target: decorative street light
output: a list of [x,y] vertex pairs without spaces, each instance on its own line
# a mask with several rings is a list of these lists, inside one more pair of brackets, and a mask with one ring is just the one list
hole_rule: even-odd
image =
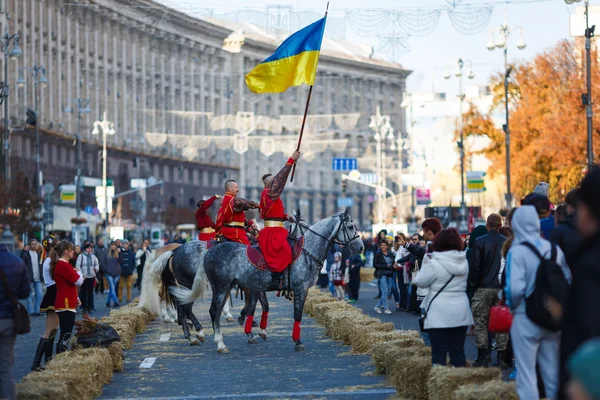
[[369,126],[375,133],[374,138],[376,142],[376,175],[378,180],[377,184],[384,189],[377,192],[378,200],[378,221],[381,225],[383,218],[382,200],[385,195],[386,182],[385,171],[385,150],[381,145],[385,146],[386,134],[391,143],[390,149],[393,151],[396,150],[394,131],[390,123],[390,115],[381,115],[380,108],[378,105],[376,109],[376,114],[371,116],[371,121]]
[[78,98],[74,100],[75,109],[68,105],[64,110],[64,112],[71,113],[76,111],[78,116],[78,127],[76,136],[77,148],[77,165],[76,188],[76,216],[77,224],[76,222],[75,244],[81,244],[80,231],[79,226],[81,221],[80,218],[82,203],[81,195],[82,193],[82,179],[81,175],[82,171],[83,156],[81,134],[81,118],[82,114],[86,114],[91,112],[89,105],[91,100]]
[[[589,28],[589,0],[584,0],[585,10],[586,27],[585,34],[586,66],[587,93],[582,96],[582,102],[585,107],[586,105],[587,129],[588,163],[588,171],[590,171],[593,165],[594,160],[593,151],[593,143],[592,139],[593,135],[593,122],[592,99],[591,65],[591,37],[594,37],[595,25]],[[580,2],[582,0],[565,0],[565,4],[572,4],[576,2]]]
[[[10,150],[8,102],[9,91],[8,78],[8,58],[15,60],[22,56],[22,51],[18,44],[20,37],[19,33],[10,35],[7,30],[2,37],[1,48],[4,55],[4,84],[1,89],[0,98],[0,103],[4,102],[4,129],[2,135],[3,146],[2,153],[3,161],[0,166],[3,170],[2,176],[6,182],[9,180],[9,169],[10,161],[9,150]],[[9,49],[12,41],[13,45],[9,52]]]
[[[464,140],[464,133],[463,129],[464,125],[463,107],[463,103],[465,96],[463,93],[463,70],[464,62],[460,57],[457,61],[457,68],[454,74],[459,80],[459,91],[460,133],[460,141],[457,143],[460,151],[460,164],[461,186],[461,198],[460,211],[461,217],[459,230],[462,232],[466,231],[468,228],[466,220],[465,185],[465,163]],[[466,78],[473,79],[475,75],[472,69],[472,63],[469,59],[468,61],[471,65],[470,71]],[[450,78],[449,72],[444,75],[445,80]]]
[[114,128],[114,124],[107,120],[107,114],[105,111],[103,114],[102,120],[94,122],[94,128],[92,132],[93,135],[102,134],[103,140],[103,149],[102,153],[103,165],[103,192],[105,204],[105,217],[106,229],[108,229],[109,221],[108,199],[107,186],[107,156],[106,139],[107,135],[113,135],[116,133]]
[[[510,27],[505,23],[499,27],[500,36],[498,41],[494,43],[492,31],[490,34],[490,40],[486,46],[488,50],[492,51],[496,48],[500,49],[504,49],[505,75],[504,76],[505,100],[505,110],[506,122],[503,126],[503,130],[505,134],[506,160],[506,167],[507,187],[506,200],[508,209],[512,208],[512,197],[510,175],[510,141],[509,118],[508,87],[508,79],[513,68],[509,66],[507,53],[508,49],[507,40],[510,35],[511,31]],[[520,38],[517,44],[518,50],[522,50],[527,46],[523,38],[523,31],[520,27]]]

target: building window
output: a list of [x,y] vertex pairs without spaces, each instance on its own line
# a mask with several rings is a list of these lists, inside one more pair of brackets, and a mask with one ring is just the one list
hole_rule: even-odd
[[213,187],[217,187],[219,186],[219,182],[220,178],[219,174],[216,170],[214,173],[213,171],[213,181],[212,185]]
[[209,185],[209,171],[205,171],[207,170],[203,171],[202,184],[203,187],[208,187]]

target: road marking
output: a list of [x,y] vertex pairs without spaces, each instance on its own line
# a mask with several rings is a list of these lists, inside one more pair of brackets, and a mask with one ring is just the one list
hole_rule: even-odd
[[160,335],[159,341],[161,342],[165,342],[169,341],[170,337],[171,334],[169,332],[168,334],[164,334]]
[[262,392],[254,393],[234,394],[211,395],[195,396],[150,397],[138,398],[131,397],[127,398],[117,398],[112,400],[142,400],[193,400],[216,399],[228,399],[251,398],[290,398],[312,396],[326,396],[327,398],[340,397],[346,397],[349,395],[363,395],[370,399],[372,395],[393,394],[397,393],[395,389],[389,388],[390,389],[385,388],[381,389],[375,389],[359,390],[347,392],[310,391],[298,392]]
[[150,358],[145,358],[141,364],[140,364],[139,368],[146,368],[148,369],[152,367],[156,360],[156,357],[148,357]]

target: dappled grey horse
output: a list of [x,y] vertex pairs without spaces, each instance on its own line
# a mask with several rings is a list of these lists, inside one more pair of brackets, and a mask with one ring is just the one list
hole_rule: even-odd
[[[207,279],[211,286],[213,294],[210,312],[218,353],[228,352],[221,333],[220,319],[227,293],[237,284],[251,291],[251,300],[256,304],[258,293],[279,290],[273,284],[271,271],[256,268],[246,257],[246,246],[238,243],[228,242],[213,247],[207,250],[204,244],[188,246],[191,242],[173,252],[173,266],[178,268],[181,263],[188,263],[197,271],[191,289],[180,286],[170,287],[171,293],[181,304],[188,304],[203,296]],[[304,304],[309,288],[315,284],[320,270],[331,246],[335,243],[347,246],[354,252],[362,252],[363,244],[347,210],[325,219],[307,228],[301,254],[291,266],[289,287],[293,293],[294,307],[294,324],[292,334],[296,352],[304,350],[300,337],[300,326]],[[249,334],[250,340],[254,338],[250,330]]]

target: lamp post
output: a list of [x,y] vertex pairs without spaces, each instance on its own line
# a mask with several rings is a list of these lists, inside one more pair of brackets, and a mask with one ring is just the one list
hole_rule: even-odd
[[[385,168],[385,154],[382,155],[382,144],[385,145],[386,134],[389,140],[392,141],[391,150],[395,150],[395,144],[393,130],[390,123],[390,115],[381,115],[380,107],[378,105],[376,109],[376,114],[371,116],[371,121],[369,126],[375,133],[374,138],[376,142],[376,173],[378,181],[377,184],[385,189],[386,187],[384,168]],[[378,199],[378,222],[383,223],[383,217],[382,200],[385,195],[385,192],[381,193],[377,193]]]
[[[81,134],[81,118],[82,114],[86,114],[91,112],[89,105],[91,100],[87,99],[77,98],[74,102],[78,117],[78,126],[76,135],[77,149],[77,160],[76,193],[76,214],[77,220],[75,238],[75,244],[80,244],[80,217],[82,206],[82,201],[81,197],[82,189],[82,179],[81,175],[82,171],[83,156]],[[76,110],[69,105],[67,105],[63,112],[71,113]]]
[[[403,100],[399,106],[404,109],[409,109],[409,124],[410,130],[407,135],[413,134],[412,129],[416,123],[413,120],[413,103],[412,94],[405,91],[403,94]],[[416,230],[416,218],[415,211],[416,213],[415,198],[415,188],[413,185],[411,188],[411,223],[409,228],[412,232]]]
[[[584,15],[585,13],[586,26],[585,35],[586,67],[587,93],[582,96],[582,102],[585,107],[586,105],[587,129],[588,164],[588,171],[590,171],[593,165],[594,158],[593,153],[593,122],[592,99],[591,65],[591,38],[594,36],[595,26],[589,27],[589,0],[584,0],[585,10]],[[565,0],[565,4],[572,4],[576,2],[580,2],[582,0]]]
[[107,182],[107,156],[106,139],[107,135],[115,135],[114,124],[107,120],[107,114],[105,111],[101,120],[94,122],[94,128],[92,134],[96,135],[101,133],[103,138],[103,149],[102,153],[103,165],[103,192],[105,204],[105,220],[106,228],[108,231],[109,219],[108,203]]
[[[463,72],[464,62],[461,57],[457,59],[457,68],[454,74],[459,80],[459,108],[460,118],[459,116],[460,125],[459,129],[460,133],[460,138],[458,145],[460,152],[461,197],[460,210],[461,218],[459,230],[464,233],[468,228],[466,218],[465,187],[465,162],[464,139],[464,126],[463,103],[465,97],[463,93]],[[475,75],[471,68],[469,74],[467,75],[468,79],[473,79]],[[444,75],[444,79],[450,79],[451,75],[448,71]]]
[[[506,160],[507,191],[506,196],[507,207],[509,210],[512,206],[512,198],[510,174],[510,141],[509,118],[508,87],[508,79],[513,68],[508,66],[508,60],[507,51],[508,49],[507,40],[511,32],[511,28],[505,23],[499,27],[500,37],[498,41],[494,42],[492,33],[490,33],[490,40],[486,46],[488,50],[492,51],[497,48],[500,49],[504,49],[504,57],[505,71],[504,78],[505,100],[505,114],[506,122],[503,126],[503,130],[505,134]],[[518,50],[523,50],[526,46],[522,34],[522,27],[519,41],[517,45]]]

